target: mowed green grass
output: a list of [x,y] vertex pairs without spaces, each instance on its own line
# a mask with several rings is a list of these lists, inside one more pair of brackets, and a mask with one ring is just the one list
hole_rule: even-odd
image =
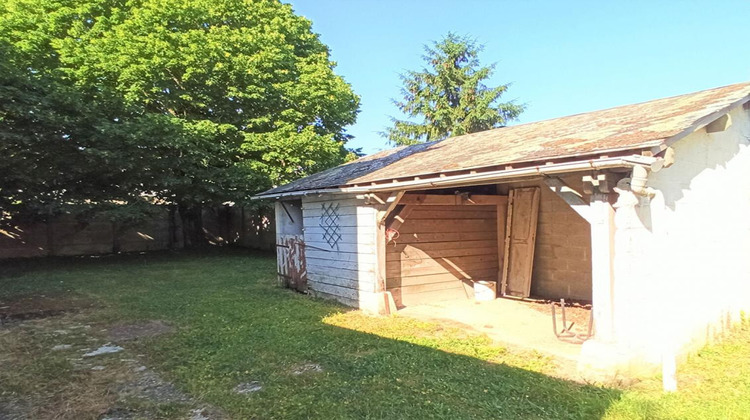
[[[176,327],[175,334],[125,344],[146,356],[153,367],[183,390],[223,411],[229,418],[286,419],[372,419],[429,418],[466,419],[486,418],[519,419],[750,418],[750,331],[743,330],[719,346],[708,348],[681,370],[681,392],[672,396],[660,393],[658,380],[646,381],[631,389],[622,390],[574,383],[547,375],[553,368],[550,361],[538,354],[509,351],[484,337],[434,323],[424,323],[397,316],[371,317],[328,301],[314,299],[276,286],[274,256],[221,248],[207,252],[16,261],[0,264],[0,298],[37,294],[85,296],[98,303],[93,315],[102,324],[155,319],[166,320]],[[262,390],[244,395],[232,391],[239,383],[258,382]],[[300,369],[307,365],[319,365],[322,371]]]

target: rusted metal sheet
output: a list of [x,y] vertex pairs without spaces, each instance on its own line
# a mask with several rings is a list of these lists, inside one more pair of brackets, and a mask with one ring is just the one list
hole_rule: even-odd
[[592,157],[615,152],[650,150],[699,127],[704,119],[743,103],[750,94],[750,83],[743,83],[684,95],[548,120],[494,129],[433,142],[383,151],[268,191],[260,195],[272,195],[286,192],[367,184],[398,179],[507,165],[551,161],[562,159]]
[[304,250],[305,246],[303,235],[281,235],[277,244],[277,254],[278,276],[283,286],[291,288],[304,293],[307,293],[307,274],[305,256]]

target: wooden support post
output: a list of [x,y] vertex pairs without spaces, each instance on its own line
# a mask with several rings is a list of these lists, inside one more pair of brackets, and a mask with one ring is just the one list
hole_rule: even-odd
[[591,195],[590,213],[592,262],[592,294],[595,337],[598,341],[608,342],[614,340],[614,237],[615,233],[614,210],[609,201],[609,193],[597,192]]
[[[397,309],[393,296],[387,289],[387,272],[386,268],[387,258],[387,249],[386,226],[383,222],[376,224],[376,251],[377,259],[376,284],[375,293],[378,299],[377,312],[382,315],[386,315],[396,313]],[[387,214],[385,210],[377,211],[377,219],[383,221],[387,218]]]
[[[380,223],[376,226],[377,231],[376,236],[377,273],[376,271],[377,279],[376,288],[375,292],[384,292],[386,288],[386,228],[384,224]],[[385,216],[385,211],[378,211],[377,214],[378,220],[384,220]]]

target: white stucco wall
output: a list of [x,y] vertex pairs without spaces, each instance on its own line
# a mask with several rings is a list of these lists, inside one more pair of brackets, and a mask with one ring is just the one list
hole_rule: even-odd
[[630,193],[621,194],[616,207],[614,306],[614,332],[618,346],[654,365],[660,365],[663,359],[675,356],[679,359],[720,335],[739,319],[741,311],[750,311],[750,139],[750,119],[747,112],[740,107],[730,113],[733,123],[727,131],[710,134],[701,129],[674,144],[675,164],[650,175],[648,185],[657,192],[651,200],[636,197]]
[[[352,196],[327,196],[304,197],[302,204],[304,223],[305,254],[309,289],[316,296],[335,299],[347,305],[374,312],[378,310],[375,295],[377,280],[377,209],[366,204],[365,200],[357,199]],[[338,217],[336,224],[342,237],[334,246],[324,238],[324,229],[321,225],[321,218],[324,214],[324,207],[335,206]]]

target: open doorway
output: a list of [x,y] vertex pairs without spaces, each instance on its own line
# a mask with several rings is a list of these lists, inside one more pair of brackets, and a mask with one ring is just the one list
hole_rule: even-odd
[[304,222],[301,200],[277,201],[275,208],[275,215],[277,223],[277,238],[276,242],[277,258],[277,273],[279,282],[282,286],[291,288],[303,293],[307,293],[307,275],[305,255]]
[[445,300],[474,298],[474,284],[479,281],[492,282],[496,288],[498,297],[526,298],[546,301],[564,299],[583,303],[591,301],[591,252],[589,224],[564,201],[538,181],[501,185],[495,194],[486,194],[487,190],[440,192],[430,191],[405,193],[397,209],[387,223],[386,270],[386,287],[399,307]]

